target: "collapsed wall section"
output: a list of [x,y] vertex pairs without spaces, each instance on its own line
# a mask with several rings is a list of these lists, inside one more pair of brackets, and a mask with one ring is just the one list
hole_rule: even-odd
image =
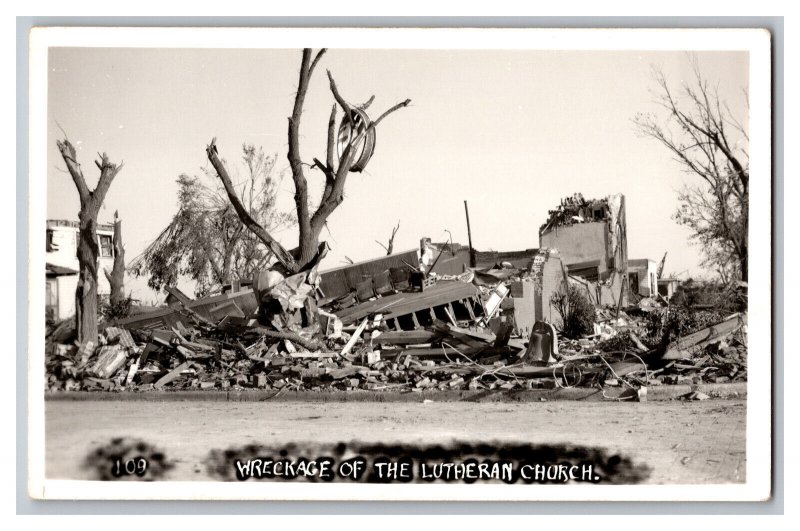
[[596,304],[614,306],[627,303],[627,236],[624,194],[614,194],[601,199],[585,200],[581,193],[563,199],[557,209],[549,211],[548,219],[540,228],[539,235],[540,247],[558,249],[562,260],[570,275],[588,283],[587,292],[594,295],[591,300]]

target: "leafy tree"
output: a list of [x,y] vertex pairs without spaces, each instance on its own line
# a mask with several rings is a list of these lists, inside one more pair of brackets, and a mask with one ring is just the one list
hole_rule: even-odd
[[[225,191],[210,170],[200,177],[183,174],[178,177],[178,211],[170,223],[130,266],[131,273],[137,276],[149,275],[148,286],[159,291],[165,286],[175,285],[180,276],[187,276],[196,282],[195,294],[199,297],[214,292],[232,280],[252,278],[254,272],[268,266],[273,259],[272,253],[262,245],[255,235],[247,230],[229,202]],[[247,175],[238,192],[249,215],[271,231],[279,230],[293,223],[293,217],[276,209],[276,196],[280,179],[274,176],[277,156],[267,156],[262,148],[244,143],[242,158]]]
[[673,218],[679,223],[691,229],[693,240],[702,246],[704,265],[716,271],[724,282],[737,279],[748,280],[749,137],[743,124],[720,98],[717,86],[710,84],[701,74],[697,63],[693,59],[694,79],[692,83],[684,83],[678,92],[673,91],[662,72],[656,70],[655,77],[659,89],[657,103],[668,113],[664,121],[653,114],[640,113],[633,120],[641,133],[658,141],[667,148],[686,172],[699,177],[698,183],[686,183],[678,195],[679,206]]

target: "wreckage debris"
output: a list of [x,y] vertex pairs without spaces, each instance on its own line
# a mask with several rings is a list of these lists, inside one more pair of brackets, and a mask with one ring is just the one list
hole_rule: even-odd
[[180,323],[168,329],[106,327],[98,346],[72,344],[69,323],[58,324],[49,333],[46,362],[48,390],[74,390],[133,391],[193,389],[204,390],[355,390],[419,392],[425,390],[523,390],[581,386],[630,387],[641,402],[649,385],[746,381],[747,367],[743,316],[735,316],[662,345],[652,343],[643,323],[625,314],[614,323],[600,322],[597,334],[576,340],[558,338],[551,324],[537,322],[529,338],[512,337],[512,325],[498,317],[486,328],[469,319],[446,321],[433,317],[428,325],[408,330],[391,329],[382,317],[373,313],[347,326],[334,314],[327,314],[326,335],[319,350],[309,351],[291,340],[271,337],[257,319],[226,315],[215,324],[208,324],[199,316],[191,326]]
[[[556,253],[546,249],[512,253],[477,253],[479,263],[488,256],[493,262],[474,269],[456,265],[460,251],[452,244],[442,247],[426,242],[427,263],[397,260],[395,255],[319,275],[316,268],[326,249],[321,248],[317,261],[298,274],[287,276],[275,271],[260,272],[251,282],[238,282],[225,293],[194,300],[171,288],[166,307],[102,325],[98,343],[76,344],[73,321],[52,324],[46,336],[46,388],[51,391],[245,390],[302,391],[356,390],[414,392],[429,390],[515,391],[574,387],[627,388],[621,399],[646,401],[648,387],[658,385],[738,382],[747,380],[746,314],[725,315],[670,306],[661,298],[646,299],[626,307],[597,307],[592,335],[573,339],[560,337],[554,325],[539,317],[546,302],[541,293],[542,279],[549,274],[559,281],[565,274]],[[334,295],[325,297],[324,286]],[[563,210],[571,215],[571,205]],[[580,204],[583,209],[597,206]]]

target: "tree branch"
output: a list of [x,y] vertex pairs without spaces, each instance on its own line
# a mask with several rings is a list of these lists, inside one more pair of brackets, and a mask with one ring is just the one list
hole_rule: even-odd
[[70,174],[76,186],[82,203],[88,202],[90,196],[90,192],[87,185],[80,166],[77,160],[76,149],[66,138],[64,141],[57,141],[57,145],[60,152]]
[[336,113],[336,104],[332,105],[331,113],[329,118],[327,134],[327,142],[326,159],[327,167],[331,172],[334,171],[335,143],[335,139],[336,135],[335,131]]
[[372,95],[366,102],[356,107],[362,110],[366,110],[373,102],[376,96]]
[[292,256],[257,222],[253,219],[244,207],[237,196],[229,175],[223,163],[219,158],[214,138],[206,149],[207,155],[209,160],[216,171],[218,176],[222,182],[230,201],[239,217],[247,228],[265,244],[275,255],[277,260],[288,270],[292,272],[296,270],[297,266]]
[[334,98],[344,111],[345,118],[352,126],[353,120],[351,114],[351,109],[348,103],[344,99],[339,92],[338,88],[329,69],[327,75],[329,79],[329,86]]
[[[392,113],[409,105],[412,100],[408,99],[393,106],[386,111],[376,120],[371,122],[368,127],[357,135],[350,139],[340,158],[338,167],[333,174],[332,163],[328,165],[334,176],[332,180],[326,172],[326,186],[319,206],[311,218],[310,222],[312,229],[321,227],[330,215],[338,206],[342,202],[345,184],[349,173],[354,163],[357,152],[356,147],[363,139],[367,132],[376,128],[383,119]],[[331,72],[327,71],[330,84],[330,89],[336,101],[343,109],[346,118],[355,132],[351,114],[351,108],[339,91]],[[328,132],[328,148],[329,158],[333,148],[332,140],[333,124],[336,118],[332,111]],[[371,104],[373,97],[366,104]]]
[[402,108],[407,107],[411,102],[410,98],[406,100],[395,105],[386,111],[375,120],[371,123],[370,128],[376,128],[379,123],[386,117],[392,113]]
[[317,54],[315,57],[308,70],[308,77],[310,78],[317,64],[323,55],[325,54],[327,50],[326,48],[322,48]]
[[295,202],[299,232],[301,255],[304,241],[311,236],[310,214],[308,203],[308,186],[303,170],[303,164],[301,158],[299,136],[300,138],[300,125],[304,102],[307,92],[311,74],[317,63],[324,53],[324,49],[319,52],[311,63],[311,49],[305,48],[303,52],[298,84],[292,115],[289,119],[288,138],[289,147],[288,156],[295,188]]
[[[663,74],[656,70],[656,81],[662,92],[657,103],[669,113],[668,120],[673,120],[680,129],[680,134],[689,139],[688,146],[676,139],[651,116],[638,115],[634,121],[642,133],[657,140],[671,151],[686,170],[699,176],[704,182],[703,186],[691,187],[686,184],[678,196],[680,207],[674,216],[677,222],[692,229],[691,238],[704,246],[705,265],[723,265],[727,267],[733,262],[731,256],[742,258],[747,245],[748,203],[747,189],[749,177],[746,159],[742,161],[738,153],[740,149],[726,134],[726,124],[732,124],[731,130],[738,130],[747,140],[746,133],[740,123],[724,114],[730,114],[730,109],[722,104],[718,90],[702,78],[697,62],[693,60],[692,65],[695,76],[694,84],[683,83],[682,93],[686,98],[686,103],[679,103],[671,91]],[[747,274],[746,258],[737,260],[744,278]]]
[[110,162],[106,153],[101,154],[101,162],[95,161],[95,163],[101,171],[101,174],[95,189],[91,194],[97,202],[97,209],[102,203],[113,180],[124,165],[124,163],[116,164]]

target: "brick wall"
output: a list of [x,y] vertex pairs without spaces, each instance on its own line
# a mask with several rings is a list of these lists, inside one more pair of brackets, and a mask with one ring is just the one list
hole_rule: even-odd
[[556,254],[550,254],[547,258],[541,268],[541,274],[538,278],[514,282],[510,284],[510,296],[514,298],[514,321],[515,329],[524,338],[528,338],[535,322],[544,321],[551,323],[558,328],[562,324],[560,316],[556,310],[552,308],[550,301],[553,294],[559,290],[563,280],[560,257]]

